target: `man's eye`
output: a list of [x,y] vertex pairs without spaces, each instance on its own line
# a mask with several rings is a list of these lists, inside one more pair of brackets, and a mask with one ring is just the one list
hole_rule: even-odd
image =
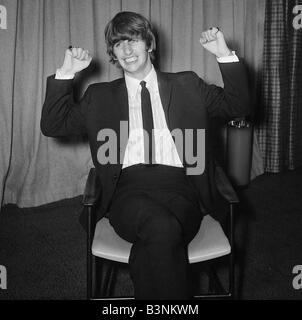
[[115,49],[116,48],[120,46],[120,42],[118,42],[114,44]]

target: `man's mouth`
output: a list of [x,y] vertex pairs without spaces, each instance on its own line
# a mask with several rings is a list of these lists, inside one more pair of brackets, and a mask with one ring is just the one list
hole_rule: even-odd
[[123,60],[127,63],[132,63],[137,61],[138,57],[134,56],[132,57],[126,58]]

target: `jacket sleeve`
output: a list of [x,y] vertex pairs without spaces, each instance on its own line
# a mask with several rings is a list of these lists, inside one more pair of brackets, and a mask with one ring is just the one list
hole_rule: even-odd
[[85,117],[85,111],[88,107],[90,96],[90,86],[86,91],[82,99],[76,103],[73,98],[73,80],[56,80],[53,75],[47,78],[46,95],[42,110],[40,125],[42,133],[46,136],[55,137],[82,134],[86,132]]
[[227,119],[229,119],[246,116],[250,114],[250,102],[248,81],[247,72],[242,60],[238,62],[226,63],[218,63],[221,71],[224,84],[224,89],[215,85],[209,85],[199,78],[199,88],[201,91],[210,117],[221,117]]

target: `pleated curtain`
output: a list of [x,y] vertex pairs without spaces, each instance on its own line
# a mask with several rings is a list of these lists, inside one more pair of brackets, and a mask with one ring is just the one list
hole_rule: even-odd
[[259,110],[257,117],[257,133],[261,154],[263,155],[264,171],[276,173],[286,170],[292,170],[302,165],[302,118],[301,114],[302,102],[302,11],[302,0],[289,0],[285,1],[279,0],[269,0],[267,3],[264,36],[263,68],[261,86],[261,103],[259,103]]

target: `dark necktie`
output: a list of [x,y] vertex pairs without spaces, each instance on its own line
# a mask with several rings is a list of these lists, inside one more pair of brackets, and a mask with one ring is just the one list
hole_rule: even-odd
[[143,129],[144,129],[146,133],[144,135],[144,145],[145,163],[151,164],[155,164],[155,160],[154,139],[154,135],[152,129],[154,129],[154,124],[153,119],[151,102],[149,90],[147,89],[145,81],[141,81],[140,84],[142,88],[141,93],[141,104],[143,124]]

